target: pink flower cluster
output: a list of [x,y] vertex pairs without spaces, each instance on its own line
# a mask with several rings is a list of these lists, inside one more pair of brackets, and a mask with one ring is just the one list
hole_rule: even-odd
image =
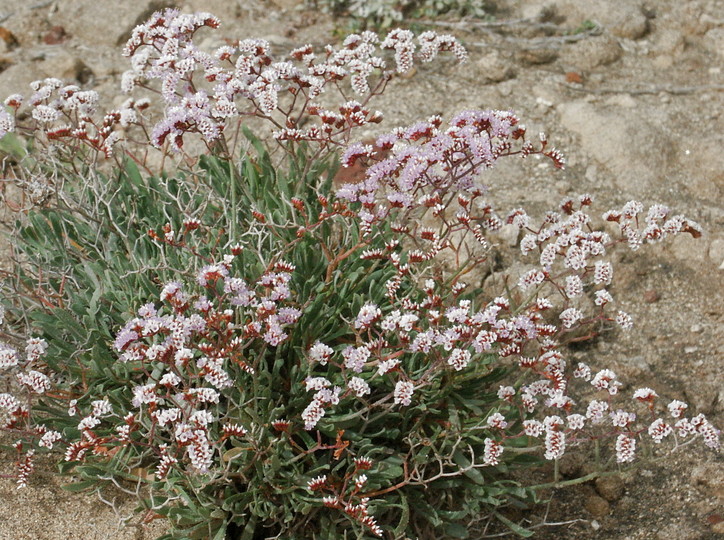
[[[163,434],[164,446],[158,448],[157,475],[165,478],[174,467],[188,464],[199,473],[209,472],[224,441],[230,437],[242,438],[249,435],[244,427],[225,418],[229,411],[220,408],[225,391],[235,385],[244,385],[241,374],[254,372],[256,367],[245,351],[256,341],[272,348],[289,338],[284,329],[297,321],[302,312],[293,305],[289,282],[294,266],[282,261],[273,264],[252,284],[234,274],[235,254],[228,254],[218,263],[204,265],[196,274],[196,287],[202,290],[194,293],[193,287],[175,281],[164,284],[160,296],[161,308],[154,303],[144,304],[117,334],[114,344],[121,362],[147,374],[133,389],[132,406],[135,410],[121,419],[106,400],[94,401],[88,414],[77,425],[83,437],[69,446],[66,456],[67,461],[81,461],[89,450],[95,453],[105,446],[125,445],[150,433]],[[115,425],[115,435],[97,435],[96,430],[106,420]],[[174,246],[174,236],[167,227],[165,235],[151,235]]]
[[[48,345],[43,339],[31,337],[26,340],[24,354],[19,353],[14,347],[0,342],[0,370],[13,372],[17,383],[31,394],[40,395],[50,391],[53,385],[49,376],[35,367],[39,368],[43,357],[48,349]],[[9,393],[0,393],[0,429],[29,429],[34,430],[35,428],[29,424],[29,410],[27,404],[22,402],[15,396]]]
[[[704,418],[681,420],[674,427],[655,417],[646,422],[631,410],[613,409],[613,400],[622,385],[610,369],[593,370],[582,362],[572,370],[563,353],[574,332],[593,328],[594,323],[613,322],[627,331],[633,325],[630,315],[613,308],[614,300],[608,289],[613,279],[613,264],[603,258],[616,243],[625,243],[635,250],[643,242],[658,241],[665,236],[685,232],[699,236],[699,226],[682,216],[670,217],[668,209],[654,204],[638,227],[643,205],[632,200],[619,211],[608,211],[603,218],[620,224],[621,238],[615,239],[606,231],[594,229],[587,209],[594,203],[590,194],[561,201],[560,212],[549,212],[537,227],[521,207],[510,212],[504,221],[482,197],[487,189],[478,180],[481,172],[503,156],[543,153],[560,166],[564,164],[558,151],[545,151],[546,138],[537,150],[524,140],[525,133],[514,114],[497,111],[468,111],[456,117],[445,130],[439,117],[379,137],[374,145],[351,144],[342,158],[347,166],[361,159],[369,165],[363,182],[342,186],[336,196],[356,206],[358,227],[368,238],[381,233],[374,225],[389,226],[399,239],[386,242],[386,249],[366,249],[359,254],[362,260],[386,261],[397,273],[387,283],[388,307],[367,302],[360,310],[351,326],[356,344],[336,350],[332,344],[317,343],[309,350],[309,360],[324,367],[325,375],[315,378],[329,388],[353,375],[370,389],[363,394],[399,406],[411,406],[417,391],[444,370],[465,371],[483,359],[488,363],[517,366],[523,373],[522,385],[501,387],[500,396],[509,406],[488,417],[484,464],[497,465],[506,439],[523,436],[542,439],[546,459],[558,460],[567,449],[605,433],[616,438],[615,448],[621,463],[633,460],[637,438],[646,434],[657,444],[677,429],[680,435],[699,435],[709,447],[718,447],[718,431]],[[454,280],[448,289],[439,288],[440,275],[450,257],[459,262],[469,236],[484,247],[505,221],[525,231],[520,246],[523,255],[536,255],[537,264],[518,278],[518,290],[475,307],[471,300],[458,299],[467,286]],[[585,380],[598,394],[581,410],[571,395],[573,379]],[[307,430],[324,416],[324,410],[338,403],[314,400],[316,416],[307,423]],[[643,388],[633,397],[653,411],[655,392]],[[510,410],[540,417],[526,420],[524,427],[505,414]],[[339,402],[357,395],[337,385]],[[407,359],[415,357],[416,376],[406,373]],[[487,256],[484,252],[480,259],[468,258],[470,268]],[[593,300],[588,306],[579,299],[590,294]],[[437,271],[437,282],[423,277]],[[513,151],[512,143],[519,139],[523,146]],[[464,273],[468,267],[453,266],[454,271]]]
[[[213,54],[200,50],[194,42],[194,34],[204,27],[215,29],[220,25],[218,19],[209,13],[181,14],[177,9],[166,9],[135,29],[123,52],[131,58],[132,69],[123,74],[122,89],[127,92],[147,80],[158,79],[166,108],[164,118],[153,127],[152,141],[157,147],[169,143],[172,149],[181,150],[186,133],[199,133],[207,143],[218,139],[229,121],[245,115],[254,115],[271,120],[277,128],[277,140],[329,141],[346,134],[350,128],[381,121],[381,114],[363,110],[359,103],[350,101],[339,107],[339,113],[323,109],[314,101],[330,87],[337,87],[340,81],[348,79],[354,92],[362,97],[374,94],[377,89],[370,86],[370,77],[376,72],[385,72],[386,62],[377,49],[394,51],[397,72],[410,71],[415,55],[425,62],[430,61],[443,51],[451,51],[460,61],[466,58],[466,51],[452,36],[426,32],[416,40],[410,31],[392,30],[385,39],[370,31],[348,36],[338,50],[328,45],[320,56],[310,44],[293,50],[287,59],[277,60],[271,55],[269,42],[259,39],[245,39],[220,47]],[[301,129],[301,116],[319,116],[320,125]],[[383,84],[390,75],[383,75],[378,84]]]
[[[26,391],[28,397],[33,396],[37,397],[50,391],[53,385],[50,377],[41,371],[42,360],[49,346],[44,339],[31,337],[25,341],[24,356],[11,346],[0,342],[0,370],[14,373],[18,385]],[[3,392],[0,396],[0,430],[12,433],[19,433],[24,436],[31,435],[37,436],[39,446],[51,449],[54,443],[62,439],[61,433],[48,430],[44,425],[35,425],[31,416],[30,403],[28,399],[20,399],[11,393]],[[35,450],[31,448],[23,452],[23,441],[17,441],[14,446],[18,452],[15,477],[18,489],[26,487],[30,476],[34,469],[34,458]],[[5,309],[0,309],[0,326],[3,322]]]
[[[430,208],[436,214],[440,214],[449,203],[447,195],[455,192],[461,197],[458,221],[468,223],[476,219],[470,213],[470,206],[464,203],[470,195],[478,197],[486,191],[479,179],[483,170],[493,167],[498,158],[513,155],[543,154],[553,159],[557,166],[562,167],[564,162],[555,150],[545,151],[546,143],[542,143],[537,149],[530,143],[525,141],[525,129],[514,114],[508,111],[491,111],[471,110],[460,113],[444,128],[441,118],[437,116],[378,137],[374,146],[355,144],[347,147],[342,163],[348,166],[361,159],[369,163],[364,181],[356,184],[344,184],[336,195],[346,201],[362,203],[358,214],[365,231],[370,232],[373,224],[387,219],[392,207],[408,211],[418,208]],[[503,225],[497,217],[483,208],[482,221],[486,227],[494,230]],[[518,149],[512,149],[515,141],[521,141]],[[390,157],[378,157],[386,154]]]
[[[489,418],[488,425],[499,430],[496,439],[486,438],[486,453],[484,461],[485,465],[496,465],[504,449],[505,439],[515,439],[524,435],[530,438],[542,438],[545,459],[554,460],[563,456],[567,446],[577,446],[586,443],[595,437],[615,437],[614,449],[619,464],[634,461],[637,441],[647,434],[656,445],[672,434],[682,440],[692,436],[700,436],[706,446],[716,450],[720,447],[719,432],[702,414],[690,419],[679,417],[686,404],[673,400],[668,407],[674,421],[668,422],[662,418],[653,416],[647,420],[639,419],[635,413],[621,409],[611,410],[612,403],[610,398],[603,400],[590,400],[584,414],[573,413],[576,404],[570,400],[562,410],[568,415],[564,417],[554,414],[546,415],[542,421],[531,419],[525,420],[521,431],[510,430],[506,432],[501,431],[508,423],[502,414],[496,413]],[[650,388],[637,389],[633,395],[634,401],[646,403],[653,414],[655,402],[658,397]],[[534,385],[523,386],[522,403],[526,404],[525,393],[529,393]],[[554,406],[549,400],[548,407]],[[686,442],[676,442],[680,445]]]
[[[415,59],[428,63],[442,52],[449,51],[461,62],[468,54],[454,37],[426,31],[416,39],[410,31],[394,30],[383,39],[369,31],[349,36],[338,49],[328,45],[319,53],[310,45],[293,49],[286,58],[274,59],[269,42],[259,39],[236,40],[211,52],[200,50],[193,39],[201,28],[217,29],[221,22],[209,13],[185,14],[170,8],[154,14],[149,20],[135,28],[123,51],[130,59],[132,68],[123,74],[121,88],[125,93],[158,80],[164,107],[163,117],[149,130],[151,144],[181,152],[186,134],[199,134],[208,146],[223,138],[227,125],[237,126],[245,117],[254,116],[270,121],[278,141],[312,141],[325,146],[348,142],[350,129],[382,121],[382,114],[344,96],[344,103],[333,110],[322,108],[316,100],[330,88],[341,92],[340,82],[346,79],[364,104],[374,95],[380,93],[391,76],[385,57],[386,50],[393,52],[397,72],[409,72]],[[147,98],[127,100],[119,109],[97,115],[98,94],[53,78],[32,82],[33,94],[27,97],[14,93],[3,102],[12,110],[0,109],[0,137],[15,130],[36,137],[44,144],[48,141],[74,156],[84,146],[108,159],[119,141],[134,142],[125,132],[130,125],[143,125],[141,114],[150,104]],[[19,122],[24,104],[32,123]],[[224,139],[222,145],[230,153],[232,144]],[[316,117],[320,121],[312,126],[306,121]]]
[[[0,110],[0,137],[17,129],[29,133],[40,130],[50,142],[60,143],[59,148],[70,148],[81,145],[99,152],[106,157],[111,157],[114,147],[122,138],[122,130],[139,122],[139,112],[145,109],[149,104],[148,100],[138,100],[128,99],[118,108],[99,117],[97,107],[99,96],[95,91],[85,91],[74,85],[66,85],[58,78],[47,78],[30,83],[33,93],[27,98],[19,94],[14,94],[5,99],[4,104],[14,112],[13,116],[5,110]],[[22,111],[23,105],[28,105],[30,116],[35,122],[31,125],[21,125],[15,120]]]

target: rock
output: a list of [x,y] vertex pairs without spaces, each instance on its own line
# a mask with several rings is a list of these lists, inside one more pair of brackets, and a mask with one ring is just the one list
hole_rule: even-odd
[[125,71],[130,68],[130,64],[129,59],[120,55],[118,47],[100,46],[95,47],[92,55],[84,54],[83,59],[84,63],[97,79],[109,83],[112,88],[110,95],[117,95],[120,91],[120,85],[118,81],[118,76]]
[[719,25],[720,25],[720,20],[713,16],[708,13],[703,13],[699,16],[698,23],[698,29],[703,33],[707,32],[710,29]]
[[[182,7],[182,11],[187,13],[202,11],[211,13],[219,18],[222,23],[221,29],[229,29],[232,25],[234,20],[245,15],[241,6],[243,2],[231,2],[227,0],[188,0]],[[273,15],[274,9],[265,10],[269,15]],[[288,0],[284,3],[289,3],[295,0]],[[257,36],[247,36],[251,38]],[[278,4],[275,0],[273,3]]]
[[634,97],[629,94],[614,94],[605,100],[605,104],[609,106],[618,107],[629,109],[633,109],[637,107],[639,103]]
[[664,54],[655,57],[652,61],[652,65],[655,69],[663,71],[671,68],[674,64],[676,60],[674,56],[666,54]]
[[581,85],[584,81],[584,77],[579,73],[574,71],[570,71],[565,73],[565,79],[567,83],[572,84],[576,84]]
[[566,45],[563,49],[561,56],[561,60],[572,66],[577,70],[589,71],[599,66],[609,65],[619,59],[622,55],[623,51],[617,39],[611,35],[605,34],[588,38]]
[[624,483],[621,477],[617,475],[610,476],[598,477],[595,482],[595,488],[597,492],[601,497],[610,502],[616,501],[622,497],[625,491]]
[[660,295],[657,291],[653,289],[650,289],[645,291],[643,296],[644,302],[651,304],[656,302],[660,299]]
[[607,516],[610,512],[610,506],[607,500],[597,495],[591,495],[585,499],[584,505],[585,509],[595,518],[601,518]]
[[519,228],[512,224],[507,224],[502,226],[500,230],[497,233],[498,237],[508,246],[515,247],[518,243],[518,238],[521,233]]
[[614,14],[619,16],[606,25],[614,35],[623,38],[636,40],[641,38],[647,34],[649,30],[649,25],[647,17],[640,10],[627,13],[616,10],[609,10]]
[[537,97],[536,100],[536,105],[543,109],[543,110],[547,110],[549,109],[553,106],[553,102],[542,97]]
[[566,478],[576,478],[582,476],[581,472],[585,460],[583,455],[579,452],[566,452],[559,461],[559,472]]
[[0,73],[0,100],[4,100],[9,94],[18,93],[27,96],[32,92],[29,86],[31,82],[47,77],[46,75],[38,66],[39,62],[28,62],[20,64],[13,64]]
[[640,375],[646,373],[650,373],[651,367],[647,360],[645,356],[641,355],[628,357],[627,366],[634,374]]
[[718,267],[724,264],[724,237],[720,237],[712,240],[710,244],[708,252],[708,256],[711,262]]
[[57,45],[62,43],[68,40],[71,36],[66,32],[64,26],[57,25],[50,28],[48,32],[44,34],[43,38],[43,42],[48,45]]
[[601,25],[616,36],[628,39],[638,39],[644,36],[648,31],[648,20],[639,0],[617,0],[613,9],[607,4],[598,0],[556,0],[553,4],[549,4],[549,8],[554,7],[557,15],[565,18],[566,23],[569,28],[574,29],[581,27],[585,21],[593,21]]
[[694,411],[708,415],[712,414],[720,397],[719,394],[720,390],[719,387],[712,384],[700,381],[691,382],[691,386],[685,389],[686,400],[691,406]]
[[558,50],[554,48],[544,47],[538,48],[529,48],[518,51],[516,55],[516,60],[525,65],[540,65],[554,62],[559,56]]
[[546,0],[528,0],[522,3],[520,7],[521,12],[520,13],[523,18],[541,20],[545,18],[547,10],[551,9],[549,6],[550,2]]
[[71,53],[68,49],[59,47],[48,47],[43,54],[43,59],[39,67],[45,72],[48,77],[56,77],[66,82],[85,82],[93,75],[90,70],[78,57]]
[[713,496],[719,499],[720,504],[724,504],[724,472],[721,467],[714,463],[704,463],[695,466],[691,473],[691,483],[709,496]]
[[[721,200],[724,196],[724,154],[720,150],[721,141],[716,139],[710,140],[701,140],[685,147],[681,160],[687,179],[686,188],[696,197],[706,200]],[[689,153],[685,154],[688,149]]]
[[612,175],[617,186],[625,197],[646,195],[659,180],[661,171],[667,168],[669,158],[660,148],[670,147],[673,143],[668,135],[657,125],[653,125],[649,118],[652,116],[638,109],[622,111],[615,107],[607,108],[598,107],[583,100],[579,100],[558,105],[562,125],[579,136],[581,149],[586,152],[601,165],[606,167]]
[[51,24],[55,26],[61,26],[69,33],[87,45],[106,45],[117,46],[123,44],[129,38],[133,28],[147,19],[156,11],[164,8],[169,3],[158,0],[136,0],[132,2],[115,2],[111,8],[107,3],[94,0],[67,0],[62,10],[58,10],[52,17]]
[[702,43],[706,49],[719,56],[720,58],[724,56],[724,28],[718,27],[708,31],[703,37]]
[[676,55],[682,52],[685,46],[684,36],[680,30],[673,28],[665,28],[655,34],[656,37],[653,50],[655,53],[663,55]]
[[499,82],[515,77],[515,71],[511,62],[501,57],[500,53],[494,50],[483,56],[476,62],[479,74],[481,78],[481,82],[492,83]]
[[706,242],[701,242],[705,238],[698,239],[694,239],[688,234],[678,234],[670,243],[667,247],[669,252],[676,258],[683,262],[687,263],[688,265],[698,267],[707,260],[707,247]]

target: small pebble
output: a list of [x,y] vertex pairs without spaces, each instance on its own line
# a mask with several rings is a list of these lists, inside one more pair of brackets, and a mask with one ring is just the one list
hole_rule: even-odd
[[586,500],[584,504],[585,509],[594,517],[599,518],[607,516],[610,512],[610,506],[608,502],[603,498],[597,495],[590,495]]
[[600,496],[610,502],[618,500],[624,494],[625,488],[624,483],[620,476],[616,475],[611,476],[601,477],[595,480],[595,488]]
[[70,37],[63,26],[58,25],[51,27],[49,31],[44,35],[43,40],[44,43],[50,45],[55,45],[60,44],[68,40]]
[[566,452],[559,462],[559,469],[562,475],[567,478],[574,478],[581,475],[581,471],[584,463],[584,459],[583,455],[579,453]]
[[660,298],[660,297],[659,293],[655,290],[651,289],[644,292],[643,298],[646,303],[653,303],[657,302]]
[[582,84],[583,82],[583,77],[580,73],[571,71],[565,74],[565,76],[566,82],[574,84]]

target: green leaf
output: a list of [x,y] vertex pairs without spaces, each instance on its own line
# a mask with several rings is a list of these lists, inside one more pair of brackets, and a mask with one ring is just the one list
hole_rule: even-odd
[[468,528],[460,524],[454,523],[449,523],[451,524],[446,524],[444,528],[447,538],[459,538],[464,539],[469,537],[469,533]]
[[462,473],[478,485],[485,485],[486,483],[484,478],[480,470],[473,468],[470,460],[464,455],[462,451],[458,450],[453,454],[453,461],[462,469],[467,469]]
[[255,136],[251,130],[245,125],[242,126],[242,131],[244,135],[252,144],[256,151],[258,155],[266,155],[266,150],[263,144],[259,138]]
[[144,182],[137,165],[132,159],[128,158],[125,163],[124,170],[125,176],[125,180],[130,181],[133,185],[138,186],[142,186]]
[[400,491],[399,493],[400,499],[400,507],[402,511],[401,516],[400,514],[399,522],[393,533],[395,538],[399,538],[403,537],[409,523],[410,511],[408,502],[404,492]]
[[226,521],[223,521],[214,535],[212,539],[213,540],[224,540],[226,537],[227,530],[228,524]]
[[423,518],[436,528],[442,525],[443,522],[438,513],[428,502],[417,496],[413,502],[413,507],[416,511],[416,516]]
[[21,137],[14,133],[11,132],[6,134],[0,138],[0,151],[13,156],[16,158],[21,159],[28,155],[28,152],[25,147],[24,142]]
[[99,483],[97,479],[93,479],[91,480],[86,480],[69,484],[65,484],[61,486],[63,490],[74,493],[78,493],[89,490],[93,488],[98,487]]
[[402,477],[404,474],[404,470],[402,466],[401,467],[402,461],[398,456],[392,456],[380,462],[377,476],[380,478],[389,479],[394,479]]
[[498,512],[494,512],[494,514],[498,520],[505,524],[512,531],[519,536],[526,538],[533,536],[534,532],[515,523],[509,519]]
[[255,531],[256,528],[257,518],[255,515],[251,515],[238,540],[253,540]]

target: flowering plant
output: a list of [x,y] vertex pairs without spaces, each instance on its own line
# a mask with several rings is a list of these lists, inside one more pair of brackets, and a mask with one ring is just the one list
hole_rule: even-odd
[[[291,52],[292,61],[274,61],[265,42],[248,39],[206,54],[193,44],[195,31],[220,24],[214,16],[165,10],[135,30],[124,51],[134,66],[122,79],[127,92],[158,78],[164,117],[152,119],[147,101],[134,100],[94,122],[95,97],[51,79],[35,83],[30,126],[4,111],[0,119],[3,130],[20,129],[61,150],[50,153],[63,172],[85,165],[91,173],[82,185],[67,178],[21,224],[17,241],[27,260],[5,279],[9,323],[33,329],[22,355],[18,346],[2,345],[0,367],[14,373],[17,390],[0,394],[3,429],[17,437],[18,486],[26,486],[38,449],[63,449],[62,469],[80,475],[79,488],[97,489],[101,479],[137,494],[147,510],[146,519],[165,515],[174,527],[171,536],[187,538],[342,537],[351,529],[360,537],[462,537],[489,516],[526,535],[502,510],[509,504],[534,500],[537,487],[516,480],[515,469],[560,459],[572,447],[608,441],[617,464],[633,461],[638,443],[671,441],[678,446],[698,438],[717,449],[719,432],[701,415],[687,416],[684,402],[662,403],[649,387],[622,397],[614,372],[566,361],[566,344],[610,324],[629,330],[633,320],[615,306],[609,252],[622,243],[634,250],[678,233],[700,234],[698,225],[658,204],[646,210],[635,200],[603,214],[603,226],[595,226],[592,195],[566,200],[536,223],[521,207],[499,215],[479,177],[500,159],[541,155],[560,169],[566,162],[542,134],[532,143],[516,115],[507,111],[464,111],[447,122],[437,116],[378,136],[372,144],[350,141],[357,128],[382,120],[367,104],[391,77],[375,47],[393,51],[397,71],[409,71],[417,53],[425,61],[446,50],[463,60],[466,52],[453,37],[394,30],[382,41],[370,31],[347,38],[340,50],[327,46],[321,61],[309,45]],[[524,272],[508,269],[503,288],[475,286],[477,268],[490,258],[505,223],[518,227]],[[184,171],[150,175],[149,145],[183,159]],[[345,167],[364,166],[360,180],[335,186],[333,157]],[[274,133],[266,144],[244,127],[248,119],[270,122]],[[321,93],[337,87],[345,101],[334,109],[320,103]],[[92,167],[102,156],[119,160],[108,177]],[[195,135],[205,145],[197,157],[186,142]],[[133,128],[149,134],[135,154]],[[243,134],[253,147],[236,159]],[[24,100],[13,95],[6,103],[17,112]],[[363,100],[349,101],[343,79]],[[122,144],[131,158],[123,163],[114,149]],[[275,162],[269,148],[284,151]],[[32,163],[43,174],[48,163]]]

